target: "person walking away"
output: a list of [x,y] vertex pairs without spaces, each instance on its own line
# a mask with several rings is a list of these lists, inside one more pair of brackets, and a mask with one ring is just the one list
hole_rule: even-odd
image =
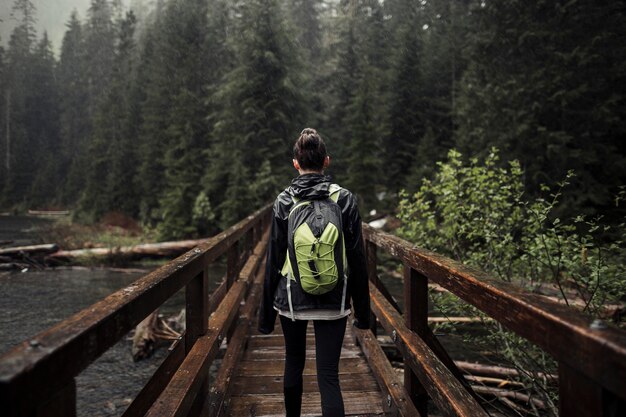
[[306,345],[306,332],[308,321],[312,321],[315,333],[317,379],[321,400],[323,417],[341,417],[345,415],[338,374],[339,361],[348,316],[354,311],[353,325],[362,329],[369,328],[370,306],[368,281],[360,217],[355,196],[350,191],[335,184],[324,173],[330,162],[325,143],[315,129],[307,128],[302,131],[293,148],[293,165],[299,174],[274,202],[263,292],[259,316],[258,330],[266,335],[273,332],[277,314],[284,334],[286,351],[284,377],[284,398],[287,417],[299,417],[301,412]]

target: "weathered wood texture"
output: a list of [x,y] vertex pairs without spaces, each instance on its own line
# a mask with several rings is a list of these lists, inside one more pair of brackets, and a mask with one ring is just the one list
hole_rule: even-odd
[[[230,289],[214,313],[208,321],[209,331],[207,335],[199,338],[176,372],[167,386],[152,406],[146,415],[155,417],[178,416],[187,416],[194,404],[203,404],[209,393],[203,391],[203,387],[208,387],[207,382],[209,369],[219,349],[221,340],[225,337],[228,330],[238,317],[241,303],[245,297],[247,289],[256,273],[267,243],[268,233],[264,239],[258,244],[254,255],[250,257],[242,269],[237,281],[233,282]],[[249,297],[248,302],[256,304],[258,297],[254,298]],[[253,314],[248,312],[249,317]],[[250,311],[251,307],[246,308]]]
[[[49,329],[22,343],[0,356],[0,407],[3,411],[3,416],[29,415],[34,409],[63,388],[61,381],[71,380],[104,352],[120,340],[142,320],[195,277],[201,276],[207,265],[225,253],[232,245],[257,224],[263,222],[271,209],[269,205],[178,258],[141,278],[128,287],[120,290]],[[205,306],[197,316],[205,314]],[[205,305],[208,300],[201,300]]]
[[435,403],[444,416],[457,416],[478,417],[487,415],[480,405],[430,349],[426,343],[414,332],[407,328],[402,317],[378,290],[374,285],[370,283],[370,290],[372,305],[372,309],[387,332],[395,335],[393,339],[405,360]]
[[[419,337],[423,338],[428,328],[428,279],[410,267],[404,266],[404,317],[405,323],[408,329],[416,332]],[[426,417],[428,413],[427,407],[428,395],[426,391],[413,371],[408,363],[405,363],[404,371],[404,384],[410,396],[418,411],[422,417]]]
[[[211,388],[210,393],[206,415],[213,417],[219,415],[223,410],[225,398],[228,396],[232,387],[230,383],[237,365],[241,360],[245,346],[245,343],[250,332],[250,327],[257,309],[262,293],[264,273],[262,266],[256,274],[249,296],[243,309],[233,336],[228,339],[227,350],[220,366],[219,371]],[[260,259],[262,254],[255,255]]]
[[268,234],[258,245],[256,254],[250,257],[244,266],[238,280],[234,282],[221,303],[208,321],[209,330],[206,336],[201,336],[195,343],[167,386],[152,406],[146,415],[154,417],[179,416],[186,416],[195,404],[203,404],[209,392],[203,392],[203,388],[208,386],[208,371],[219,349],[220,343],[238,316],[241,303],[244,299],[247,289],[258,268],[261,258],[259,254],[265,250]]
[[440,255],[416,247],[403,239],[373,229],[365,224],[363,230],[366,239],[420,273],[486,313],[514,332],[539,346],[558,360],[569,365],[600,385],[626,400],[626,332],[615,328],[592,329],[590,325],[592,320],[583,314],[539,295],[533,294],[512,284],[494,279],[485,273],[466,266]]
[[[231,380],[231,396],[225,398],[222,415],[238,416],[284,416],[283,380],[285,347],[280,325],[278,322],[274,332],[270,335],[259,334],[255,327],[250,337],[242,358]],[[363,354],[353,341],[351,336],[352,328],[348,325],[342,350],[339,368],[339,377],[343,395],[346,416],[384,416],[383,402],[387,399],[382,397],[380,390]],[[314,352],[315,341],[312,323],[308,325],[307,342],[307,359],[304,372],[304,390],[302,408],[302,416],[321,416],[321,404],[317,385]]]
[[413,417],[414,416],[425,417],[425,415],[417,410],[406,389],[403,385],[377,341],[375,336],[371,330],[364,330],[353,327],[352,331],[356,336],[363,351],[379,385],[382,390],[383,397],[387,397],[389,401],[384,403],[384,411],[393,415]]

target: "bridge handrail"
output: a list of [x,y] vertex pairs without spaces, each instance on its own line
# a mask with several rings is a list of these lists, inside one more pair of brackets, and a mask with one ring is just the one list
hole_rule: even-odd
[[[185,352],[189,352],[198,337],[206,332],[209,311],[207,266],[228,251],[228,274],[230,283],[235,275],[238,258],[237,242],[249,232],[252,241],[258,241],[272,206],[267,205],[228,229],[172,261],[69,318],[25,341],[0,356],[0,407],[7,416],[24,415],[59,396],[75,398],[75,377],[90,364],[121,339],[140,322],[182,288],[186,286],[186,313]],[[75,410],[68,410],[68,415],[75,414]],[[64,398],[61,403],[68,402]]]
[[[554,357],[559,363],[560,401],[561,415],[579,415],[584,410],[595,412],[606,409],[610,401],[626,401],[626,332],[607,326],[592,326],[591,318],[569,307],[523,289],[510,283],[494,279],[485,273],[440,255],[417,247],[411,243],[400,238],[377,230],[364,223],[363,229],[369,266],[370,280],[374,287],[373,299],[390,298],[376,274],[376,249],[380,248],[405,265],[404,290],[405,304],[404,319],[406,326],[415,332],[455,374],[460,375],[443,349],[432,335],[427,326],[428,279],[433,281],[482,311],[512,331],[532,342]],[[410,370],[405,373],[405,385],[414,399],[423,394],[423,389],[414,378],[419,377]],[[410,357],[405,357],[405,364],[420,359],[409,353]],[[396,320],[393,327],[397,331],[403,324]],[[387,302],[385,310],[398,308]],[[400,348],[402,343],[396,337],[396,343]],[[566,408],[568,401],[573,409]],[[381,314],[380,307],[375,307]]]

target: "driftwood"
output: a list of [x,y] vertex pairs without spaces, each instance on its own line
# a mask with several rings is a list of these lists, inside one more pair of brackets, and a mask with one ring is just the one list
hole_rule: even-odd
[[[546,409],[545,402],[531,395],[519,391],[506,389],[499,387],[492,387],[484,385],[483,381],[479,381],[480,378],[472,377],[465,375],[466,379],[470,382],[475,382],[471,384],[472,389],[478,394],[482,396],[491,396],[502,399],[514,400],[526,404],[532,404],[539,409]],[[400,375],[404,375],[404,369],[396,364],[396,370]],[[515,409],[519,408],[510,404],[505,400],[504,403]],[[519,385],[517,389],[524,389]],[[511,381],[503,381],[507,383]]]
[[485,395],[494,396],[500,398],[505,398],[510,399],[521,402],[527,404],[532,403],[536,408],[541,409],[545,409],[546,407],[544,401],[527,394],[521,392],[502,389],[501,388],[489,387],[481,385],[472,385],[473,390],[480,395]]
[[35,245],[14,247],[4,248],[0,249],[0,256],[13,257],[20,257],[25,255],[32,256],[50,254],[58,251],[59,249],[56,244],[45,244],[41,245]]
[[47,256],[47,260],[55,261],[66,260],[89,257],[92,258],[101,258],[112,257],[130,259],[135,259],[149,257],[172,257],[180,255],[206,241],[206,239],[201,239],[197,240],[190,240],[145,244],[108,248],[96,248],[73,250],[60,250]]
[[[455,361],[455,363],[460,370],[469,374],[502,378],[515,377],[519,377],[520,373],[517,369],[505,367],[488,365],[463,361]],[[532,375],[534,376],[555,382],[558,380],[558,376],[553,374],[548,374],[539,372]]]
[[[160,341],[170,341],[179,339],[182,333],[175,330],[170,325],[158,315],[158,309],[148,316],[135,328],[135,332],[132,338],[132,351],[133,359],[137,361],[148,358],[153,354],[155,349]],[[184,326],[184,311],[173,319],[177,323],[183,322],[180,326]]]
[[12,263],[0,263],[0,271],[5,271],[22,270],[31,266],[27,264],[16,263],[10,262]]
[[70,210],[28,210],[28,215],[37,216],[66,216],[70,214]]

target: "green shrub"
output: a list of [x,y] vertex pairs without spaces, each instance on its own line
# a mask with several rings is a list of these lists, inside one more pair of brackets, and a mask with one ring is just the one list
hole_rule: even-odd
[[[563,181],[552,186],[544,185],[541,190],[549,197],[529,200],[524,195],[524,172],[517,161],[510,161],[506,167],[499,162],[498,151],[494,147],[483,162],[475,158],[465,163],[458,151],[450,150],[447,161],[438,163],[438,169],[432,180],[424,179],[418,192],[413,195],[401,191],[398,213],[402,223],[399,234],[416,245],[445,255],[464,263],[482,269],[498,278],[532,290],[542,285],[544,291],[552,289],[557,297],[594,316],[606,315],[605,305],[618,302],[626,292],[625,266],[622,261],[626,253],[622,240],[606,243],[606,236],[612,232],[611,227],[602,223],[602,217],[590,218],[579,216],[567,221],[554,217],[555,208],[574,173],[569,172]],[[531,385],[547,404],[551,413],[556,414],[556,389],[538,376],[538,372],[554,373],[557,369],[554,360],[536,347],[493,322],[485,323],[489,335],[473,341],[490,347],[522,372],[524,381]],[[445,314],[481,315],[479,311],[447,293],[432,296],[437,308]],[[616,199],[617,205],[625,198],[623,192]]]

